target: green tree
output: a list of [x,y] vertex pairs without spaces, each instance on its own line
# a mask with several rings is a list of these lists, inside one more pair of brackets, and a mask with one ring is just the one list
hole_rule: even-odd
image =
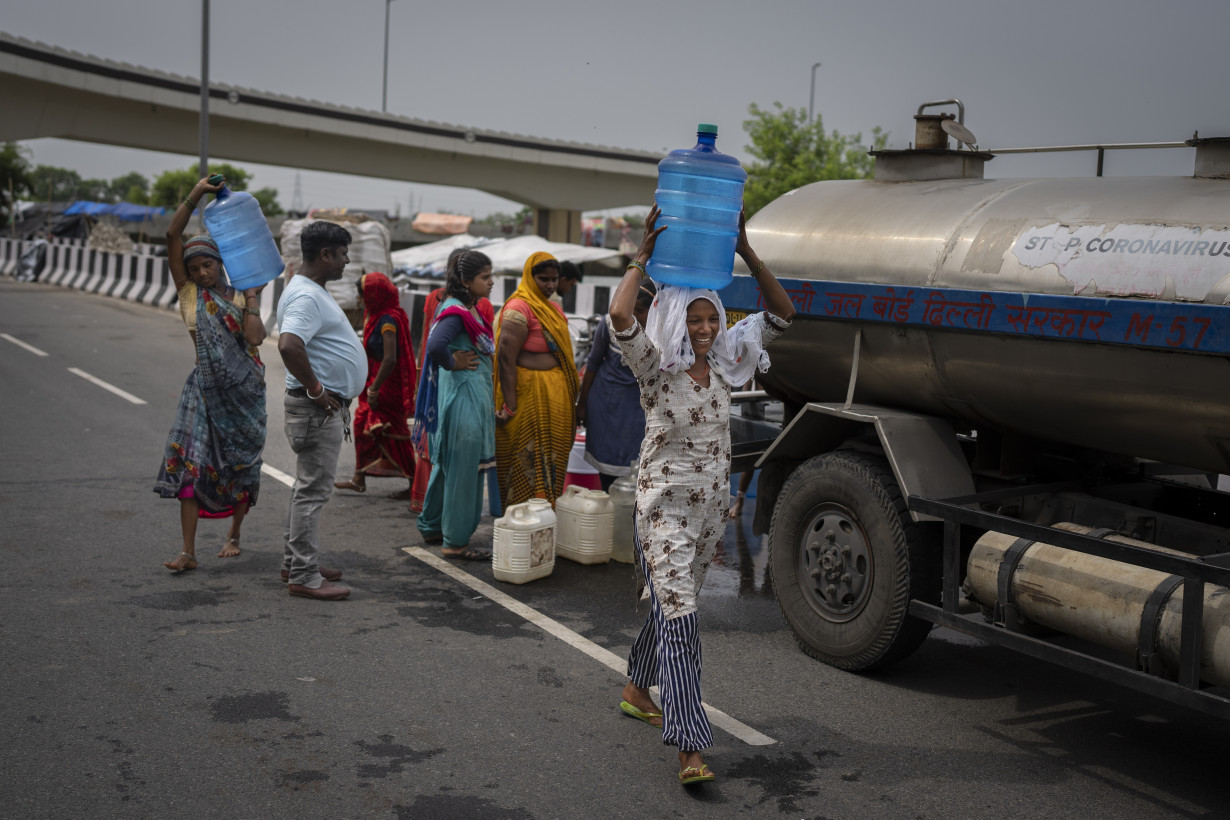
[[101,179],[85,179],[79,184],[75,193],[75,198],[85,200],[99,202],[110,202],[110,187],[108,181]]
[[[869,178],[875,168],[860,132],[845,136],[835,130],[830,134],[825,134],[820,115],[808,124],[805,109],[786,107],[776,101],[771,109],[763,109],[753,103],[748,108],[751,118],[742,123],[752,142],[747,149],[756,161],[747,167],[748,179],[744,192],[745,206],[749,217],[774,199],[801,186],[820,180]],[[872,129],[872,149],[884,149],[889,136],[878,127]]]
[[114,202],[124,201],[135,204],[146,204],[149,196],[149,179],[136,171],[111,179],[107,187],[107,197],[109,201]]
[[[167,171],[159,175],[152,184],[148,205],[176,208],[179,203],[192,189],[200,179],[198,165],[184,170]],[[210,175],[221,173],[226,177],[227,187],[234,191],[246,190],[251,176],[248,172],[227,163],[218,163],[209,165]]]
[[110,181],[98,178],[84,179],[75,170],[40,164],[29,173],[32,198],[60,202],[78,200],[105,202],[117,202],[124,198],[131,188],[137,188],[143,199],[149,182],[142,176],[134,172]]
[[498,226],[505,234],[521,234],[532,224],[534,210],[529,206],[524,206],[515,214],[510,214],[506,212],[495,212],[477,221],[487,225]]
[[79,190],[82,186],[82,180],[79,174],[74,170],[45,165],[37,165],[31,173],[32,197],[37,200],[63,202],[77,199]]
[[0,144],[0,220],[7,224],[10,220],[13,212],[12,208],[13,204],[10,200],[10,190],[13,199],[21,199],[31,197],[33,191],[31,174],[32,170],[28,160],[29,152],[14,141]]
[[271,187],[265,187],[251,192],[253,196],[258,202],[262,211],[266,217],[282,214],[284,210],[277,201],[278,191]]

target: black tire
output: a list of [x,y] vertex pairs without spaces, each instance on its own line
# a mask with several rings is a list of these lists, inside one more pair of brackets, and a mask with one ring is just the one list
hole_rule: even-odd
[[941,590],[941,561],[938,526],[913,523],[891,468],[883,457],[853,450],[840,450],[810,459],[793,472],[778,495],[769,532],[771,582],[784,617],[805,653],[827,664],[850,671],[869,671],[901,660],[917,649],[932,628],[928,622],[907,615],[910,598],[938,604]]

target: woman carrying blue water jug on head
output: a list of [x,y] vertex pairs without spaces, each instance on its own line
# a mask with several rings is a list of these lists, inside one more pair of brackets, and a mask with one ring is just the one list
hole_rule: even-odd
[[[231,526],[218,558],[238,557],[242,522],[258,498],[266,422],[264,366],[257,350],[267,335],[258,305],[263,283],[240,289],[232,286],[216,241],[202,234],[183,242],[182,233],[204,194],[221,192],[224,181],[220,176],[200,180],[176,210],[167,231],[168,265],[177,290],[181,314],[196,347],[196,364],[183,387],[177,413],[169,433],[154,490],[163,497],[179,499],[183,545],[180,554],[163,565],[176,574],[197,568],[195,545],[198,518],[232,518]],[[282,268],[267,272],[270,279]],[[270,267],[281,265],[280,257]]]
[[[705,574],[726,528],[730,461],[730,393],[758,371],[767,371],[770,361],[764,348],[787,328],[796,313],[787,293],[750,248],[741,212],[737,218],[737,236],[732,248],[746,263],[768,309],[751,315],[727,329],[723,304],[714,289],[661,282],[643,328],[633,312],[647,264],[651,268],[658,236],[674,227],[655,227],[661,213],[656,204],[647,217],[643,241],[613,297],[609,317],[612,334],[622,347],[624,361],[636,377],[647,422],[640,454],[636,517],[637,557],[650,602],[650,613],[629,655],[629,681],[622,691],[621,711],[663,730],[663,743],[679,747],[678,779],[684,786],[716,779],[700,752],[712,744],[712,733],[701,703],[700,678],[701,660],[697,600]],[[649,689],[660,686],[662,710],[653,703]]]

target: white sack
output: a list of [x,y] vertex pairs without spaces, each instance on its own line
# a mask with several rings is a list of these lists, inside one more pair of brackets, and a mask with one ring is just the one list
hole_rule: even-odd
[[[376,271],[388,274],[393,270],[390,252],[391,243],[389,231],[380,221],[371,220],[360,223],[337,222],[351,234],[352,241],[349,247],[350,264],[344,269],[342,280],[326,283],[326,288],[344,310],[354,309],[359,306],[356,283],[363,274]],[[298,272],[303,260],[299,241],[300,234],[307,225],[320,220],[307,218],[298,220],[288,220],[283,223],[280,236],[282,255],[287,268],[287,276]]]

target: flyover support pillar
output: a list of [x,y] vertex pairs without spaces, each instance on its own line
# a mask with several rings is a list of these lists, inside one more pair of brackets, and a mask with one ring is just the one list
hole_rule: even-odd
[[549,241],[580,244],[582,236],[581,229],[581,212],[573,210],[537,208],[535,212],[535,223],[534,228],[535,234]]

